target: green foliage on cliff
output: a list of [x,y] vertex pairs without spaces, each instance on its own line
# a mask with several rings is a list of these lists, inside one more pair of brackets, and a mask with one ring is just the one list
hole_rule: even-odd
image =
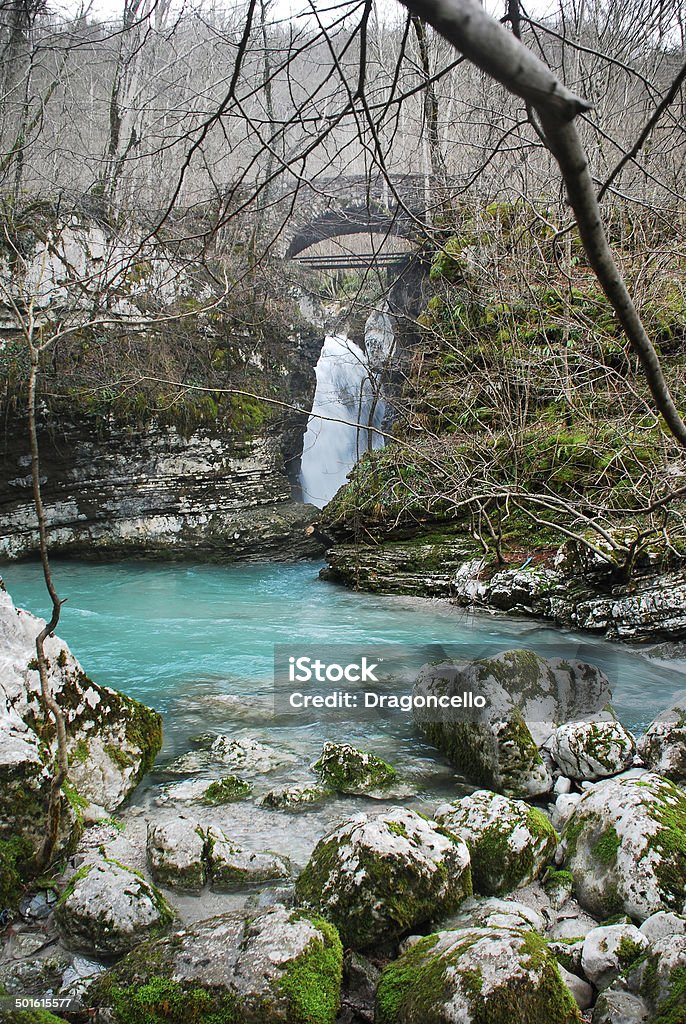
[[[397,386],[396,440],[383,451],[368,454],[324,513],[324,522],[337,539],[421,536],[431,531],[477,539],[485,556],[514,564],[539,551],[550,561],[560,544],[569,540],[604,551],[606,565],[624,579],[637,567],[679,564],[686,556],[685,501],[662,500],[681,482],[682,453],[653,412],[649,392],[614,313],[589,270],[577,237],[570,235],[560,248],[545,209],[534,218],[529,205],[492,203],[466,212],[463,221],[436,249],[429,276],[434,290],[418,320],[422,332],[419,347],[405,363],[407,373]],[[665,373],[678,405],[686,409],[686,311],[685,288],[669,238],[657,232],[651,243],[663,253],[663,269],[639,295],[642,317],[662,356]],[[629,279],[636,253],[628,249],[619,252]],[[634,238],[622,225],[621,238]]]

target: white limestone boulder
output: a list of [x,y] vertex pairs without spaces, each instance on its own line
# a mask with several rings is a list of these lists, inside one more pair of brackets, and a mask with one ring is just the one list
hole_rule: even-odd
[[636,739],[619,722],[612,720],[580,721],[566,723],[556,729],[546,744],[554,761],[565,776],[576,781],[592,781],[619,774],[632,764],[636,750]]
[[174,912],[160,892],[137,873],[114,861],[103,859],[97,862],[85,865],[77,871],[60,898],[55,911],[55,919],[61,939],[69,948],[92,955],[107,956],[121,955],[147,939],[161,935],[169,929],[174,919]]
[[686,902],[686,794],[669,781],[650,772],[637,778],[610,779],[592,786],[585,792],[562,832],[561,851],[565,864],[573,874],[577,899],[588,912],[601,920],[619,913],[628,914],[633,920],[642,921],[661,910],[684,913]]
[[410,931],[454,910],[472,890],[469,852],[465,843],[438,830],[437,824],[408,809],[397,807],[375,815],[357,814],[321,839],[295,884],[296,901],[335,924],[346,947],[362,950],[395,943]]
[[549,820],[542,811],[525,803],[485,790],[481,790],[452,803],[441,805],[436,811],[434,816],[441,826],[460,837],[466,843],[470,853],[472,868],[472,878],[475,891],[484,895],[503,895],[528,884],[536,878],[552,858],[558,843],[558,837]]

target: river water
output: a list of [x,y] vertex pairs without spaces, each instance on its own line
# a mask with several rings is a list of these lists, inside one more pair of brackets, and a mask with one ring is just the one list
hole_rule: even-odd
[[[54,561],[54,575],[59,594],[67,598],[58,630],[94,681],[112,686],[158,709],[165,719],[165,743],[156,770],[137,791],[133,800],[147,816],[171,813],[183,785],[199,785],[228,773],[221,765],[171,776],[164,766],[194,747],[194,736],[207,732],[259,742],[287,755],[287,762],[267,773],[253,772],[254,799],[214,810],[235,840],[251,849],[277,849],[303,864],[316,840],[330,827],[369,802],[343,797],[295,816],[259,807],[260,794],[287,785],[316,783],[310,768],[325,740],[347,741],[385,757],[400,770],[401,790],[393,800],[431,814],[439,802],[470,790],[447,762],[415,733],[409,712],[376,715],[318,714],[307,720],[273,715],[273,649],[276,642],[306,649],[315,644],[373,645],[377,650],[390,645],[441,646],[460,657],[481,656],[516,647],[532,648],[547,656],[577,657],[600,665],[610,678],[618,717],[637,732],[686,685],[684,673],[655,663],[638,651],[521,619],[466,613],[445,602],[355,593],[318,579],[319,564],[259,564],[224,567],[188,564],[86,563]],[[39,566],[34,563],[7,564],[0,570],[16,605],[44,616],[47,604]]]

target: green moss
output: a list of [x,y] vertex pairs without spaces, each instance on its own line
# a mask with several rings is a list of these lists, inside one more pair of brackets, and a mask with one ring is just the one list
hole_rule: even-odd
[[669,987],[667,997],[660,1002],[655,1015],[652,1019],[653,1024],[686,1024],[686,967],[681,966],[673,970],[669,979]]
[[33,854],[31,843],[26,838],[17,835],[7,840],[0,840],[0,910],[14,909],[18,903],[23,891],[22,879],[25,875]]
[[128,768],[132,767],[135,763],[134,759],[121,748],[113,744],[106,744],[103,748],[113,762],[120,770],[124,771]]
[[318,761],[313,764],[312,768],[320,777],[327,787],[342,793],[355,793],[383,789],[392,783],[397,777],[397,772],[390,764],[372,754],[357,749],[347,744],[326,743]]
[[650,786],[651,797],[644,804],[647,813],[660,826],[654,835],[648,838],[648,849],[655,851],[659,856],[654,868],[655,873],[659,881],[665,903],[671,909],[680,913],[686,900],[686,795],[675,785],[664,778]]
[[546,893],[551,894],[560,890],[566,890],[572,893],[574,886],[574,880],[571,871],[565,869],[559,870],[548,868],[543,881],[543,887]]
[[620,837],[613,826],[609,825],[592,846],[592,854],[600,863],[606,866],[610,866],[616,863],[617,854],[621,844]]
[[126,719],[126,734],[128,742],[142,751],[142,759],[136,777],[136,781],[140,780],[152,767],[163,743],[162,721],[161,716],[156,712],[130,697],[126,697],[128,712]]
[[[282,976],[277,983],[277,988],[287,996],[291,1004],[288,1019],[299,1024],[333,1024],[339,1008],[342,976],[343,949],[337,930],[332,925],[320,918],[307,918],[324,938],[313,937],[300,955],[286,966]],[[305,916],[296,911],[289,919],[293,922]]]
[[89,745],[86,739],[82,737],[78,741],[69,756],[69,764],[75,764],[73,763],[83,764],[88,760],[89,754]]
[[69,779],[65,779],[62,784],[62,790],[78,822],[82,825],[83,821],[83,811],[89,806],[89,801],[79,793],[73,784]]
[[616,951],[619,965],[622,971],[627,971],[636,965],[637,962],[646,956],[645,947],[627,936],[623,936],[618,944]]
[[429,994],[443,992],[443,966],[437,958],[433,960],[433,970],[431,968],[432,960],[425,955],[435,947],[439,936],[431,935],[420,940],[396,961],[388,965],[382,973],[377,991],[375,1020],[377,1024],[397,1024],[400,1018],[400,1011],[406,998],[411,992],[420,997],[425,988],[429,990]]
[[391,833],[395,835],[403,837],[407,837],[407,830],[404,824],[396,822],[387,822],[386,826]]
[[[457,984],[462,995],[469,1003],[471,1020],[476,1024],[510,1024],[514,1021],[544,1021],[548,1024],[572,1024],[580,1021],[580,1014],[571,994],[562,982],[556,962],[543,939],[531,932],[521,933],[521,962],[529,974],[507,985],[490,990],[486,996],[482,995],[482,981],[479,969],[460,969],[461,958],[484,933],[476,931],[462,933],[463,937],[441,956],[431,954],[439,937],[430,936],[415,945],[382,973],[377,995],[376,1024],[397,1024],[401,1021],[437,1021],[444,1018],[436,1011],[442,1000],[449,999]],[[531,988],[534,976],[537,982],[535,991]]]
[[153,975],[142,984],[131,985],[126,987],[112,986],[108,995],[115,1021],[119,1024],[237,1024],[250,1018],[242,1014],[238,998],[229,994],[218,996],[205,989],[196,986],[184,987],[181,983],[168,978]]
[[86,877],[92,869],[94,865],[82,865],[73,875],[57,901],[56,907],[62,906],[73,893],[79,881]]
[[252,790],[251,784],[234,775],[229,775],[212,783],[204,790],[202,798],[203,802],[210,805],[219,805],[239,801],[249,796]]

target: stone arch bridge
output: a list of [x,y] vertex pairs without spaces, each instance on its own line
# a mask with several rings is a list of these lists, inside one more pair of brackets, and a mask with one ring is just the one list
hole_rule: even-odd
[[[425,220],[426,200],[426,180],[424,175],[408,175],[392,176],[390,183],[381,176],[370,178],[364,175],[317,178],[314,182],[301,184],[295,198],[290,197],[293,213],[281,238],[281,252],[284,258],[300,260],[322,268],[327,265],[325,257],[309,257],[305,254],[311,247],[324,240],[363,233],[397,237],[417,242],[421,235],[421,222]],[[374,262],[386,262],[407,258],[407,250],[382,256]],[[333,265],[342,266],[344,261],[339,257],[333,257]]]

